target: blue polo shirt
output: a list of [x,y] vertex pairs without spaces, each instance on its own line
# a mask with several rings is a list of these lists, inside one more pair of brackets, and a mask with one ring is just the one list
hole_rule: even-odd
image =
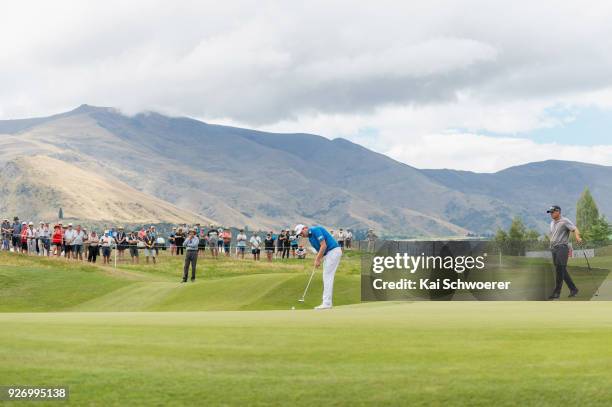
[[320,249],[322,241],[325,241],[327,245],[324,255],[328,253],[332,250],[339,247],[339,244],[327,230],[321,226],[314,226],[310,228],[309,227],[308,236],[310,243],[314,249],[318,252]]

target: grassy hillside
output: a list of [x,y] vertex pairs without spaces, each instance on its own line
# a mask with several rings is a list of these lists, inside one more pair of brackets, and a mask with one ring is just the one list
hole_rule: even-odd
[[[48,259],[9,254],[0,252],[0,292],[4,300],[0,303],[0,312],[59,311],[187,311],[255,309],[287,309],[291,306],[310,308],[320,303],[322,288],[320,269],[316,274],[305,304],[297,303],[307,281],[312,265],[311,260],[276,260],[272,263],[221,257],[215,260],[208,257],[200,258],[198,264],[198,277],[195,283],[181,284],[182,258],[162,255],[158,264],[143,264],[135,266],[120,263],[118,268],[88,265],[60,259]],[[360,302],[359,276],[360,266],[358,254],[350,253],[345,256],[337,273],[335,302],[339,305]]]
[[[127,260],[118,263],[117,269],[108,266],[92,265],[61,259],[31,257],[0,252],[0,312],[78,311],[179,311],[289,309],[293,304],[299,309],[307,309],[319,304],[322,292],[321,269],[316,273],[304,305],[297,303],[312,269],[312,259],[302,260],[297,259],[253,262],[249,258],[242,260],[221,256],[213,260],[208,254],[198,260],[198,277],[195,283],[181,284],[183,257],[170,257],[164,251],[157,264],[144,264],[130,265]],[[360,302],[360,254],[348,251],[344,256],[335,279],[334,301],[336,305],[354,304]],[[571,259],[571,269],[574,280],[581,289],[578,300],[588,300],[612,266],[612,255],[591,259],[591,266],[600,270],[589,272],[583,259]],[[547,264],[546,260],[504,257],[505,272],[522,274],[526,270],[535,270],[530,263]],[[600,287],[601,296],[592,299],[612,298],[612,280],[608,279]],[[521,278],[513,277],[514,284],[520,284]],[[532,280],[526,279],[524,283],[529,284]]]

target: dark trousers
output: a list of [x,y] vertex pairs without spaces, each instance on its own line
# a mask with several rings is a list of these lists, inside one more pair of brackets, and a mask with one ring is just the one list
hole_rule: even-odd
[[288,260],[289,256],[289,246],[283,246],[282,253],[282,257],[284,260],[285,256]]
[[560,294],[564,280],[568,287],[572,291],[576,291],[577,289],[572,279],[567,270],[567,266],[569,253],[569,247],[566,245],[559,245],[552,248],[552,252],[553,262],[555,266],[556,274],[556,284],[554,292],[556,295]]
[[87,260],[89,262],[95,263],[97,258],[98,252],[98,246],[92,246],[90,245],[88,249]]
[[189,272],[189,267],[191,264],[191,280],[195,280],[197,260],[198,256],[198,250],[187,250],[185,255],[185,259],[183,273],[183,281],[187,281]]

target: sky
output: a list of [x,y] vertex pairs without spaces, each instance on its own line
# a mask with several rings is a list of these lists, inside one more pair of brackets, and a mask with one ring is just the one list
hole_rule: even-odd
[[533,161],[560,159],[612,165],[612,2],[531,1],[497,2],[486,1],[368,2],[340,1],[277,2],[263,1],[208,2],[204,1],[3,1],[0,16],[0,120],[42,116],[70,110],[82,104],[115,107],[127,114],[148,111],[197,118],[208,122],[281,132],[309,132],[330,138],[343,137],[417,168],[453,168],[487,173]]

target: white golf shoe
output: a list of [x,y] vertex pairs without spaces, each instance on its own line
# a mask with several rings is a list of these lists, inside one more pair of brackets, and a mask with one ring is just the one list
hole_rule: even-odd
[[313,308],[316,310],[325,310],[332,309],[332,305],[322,304]]

